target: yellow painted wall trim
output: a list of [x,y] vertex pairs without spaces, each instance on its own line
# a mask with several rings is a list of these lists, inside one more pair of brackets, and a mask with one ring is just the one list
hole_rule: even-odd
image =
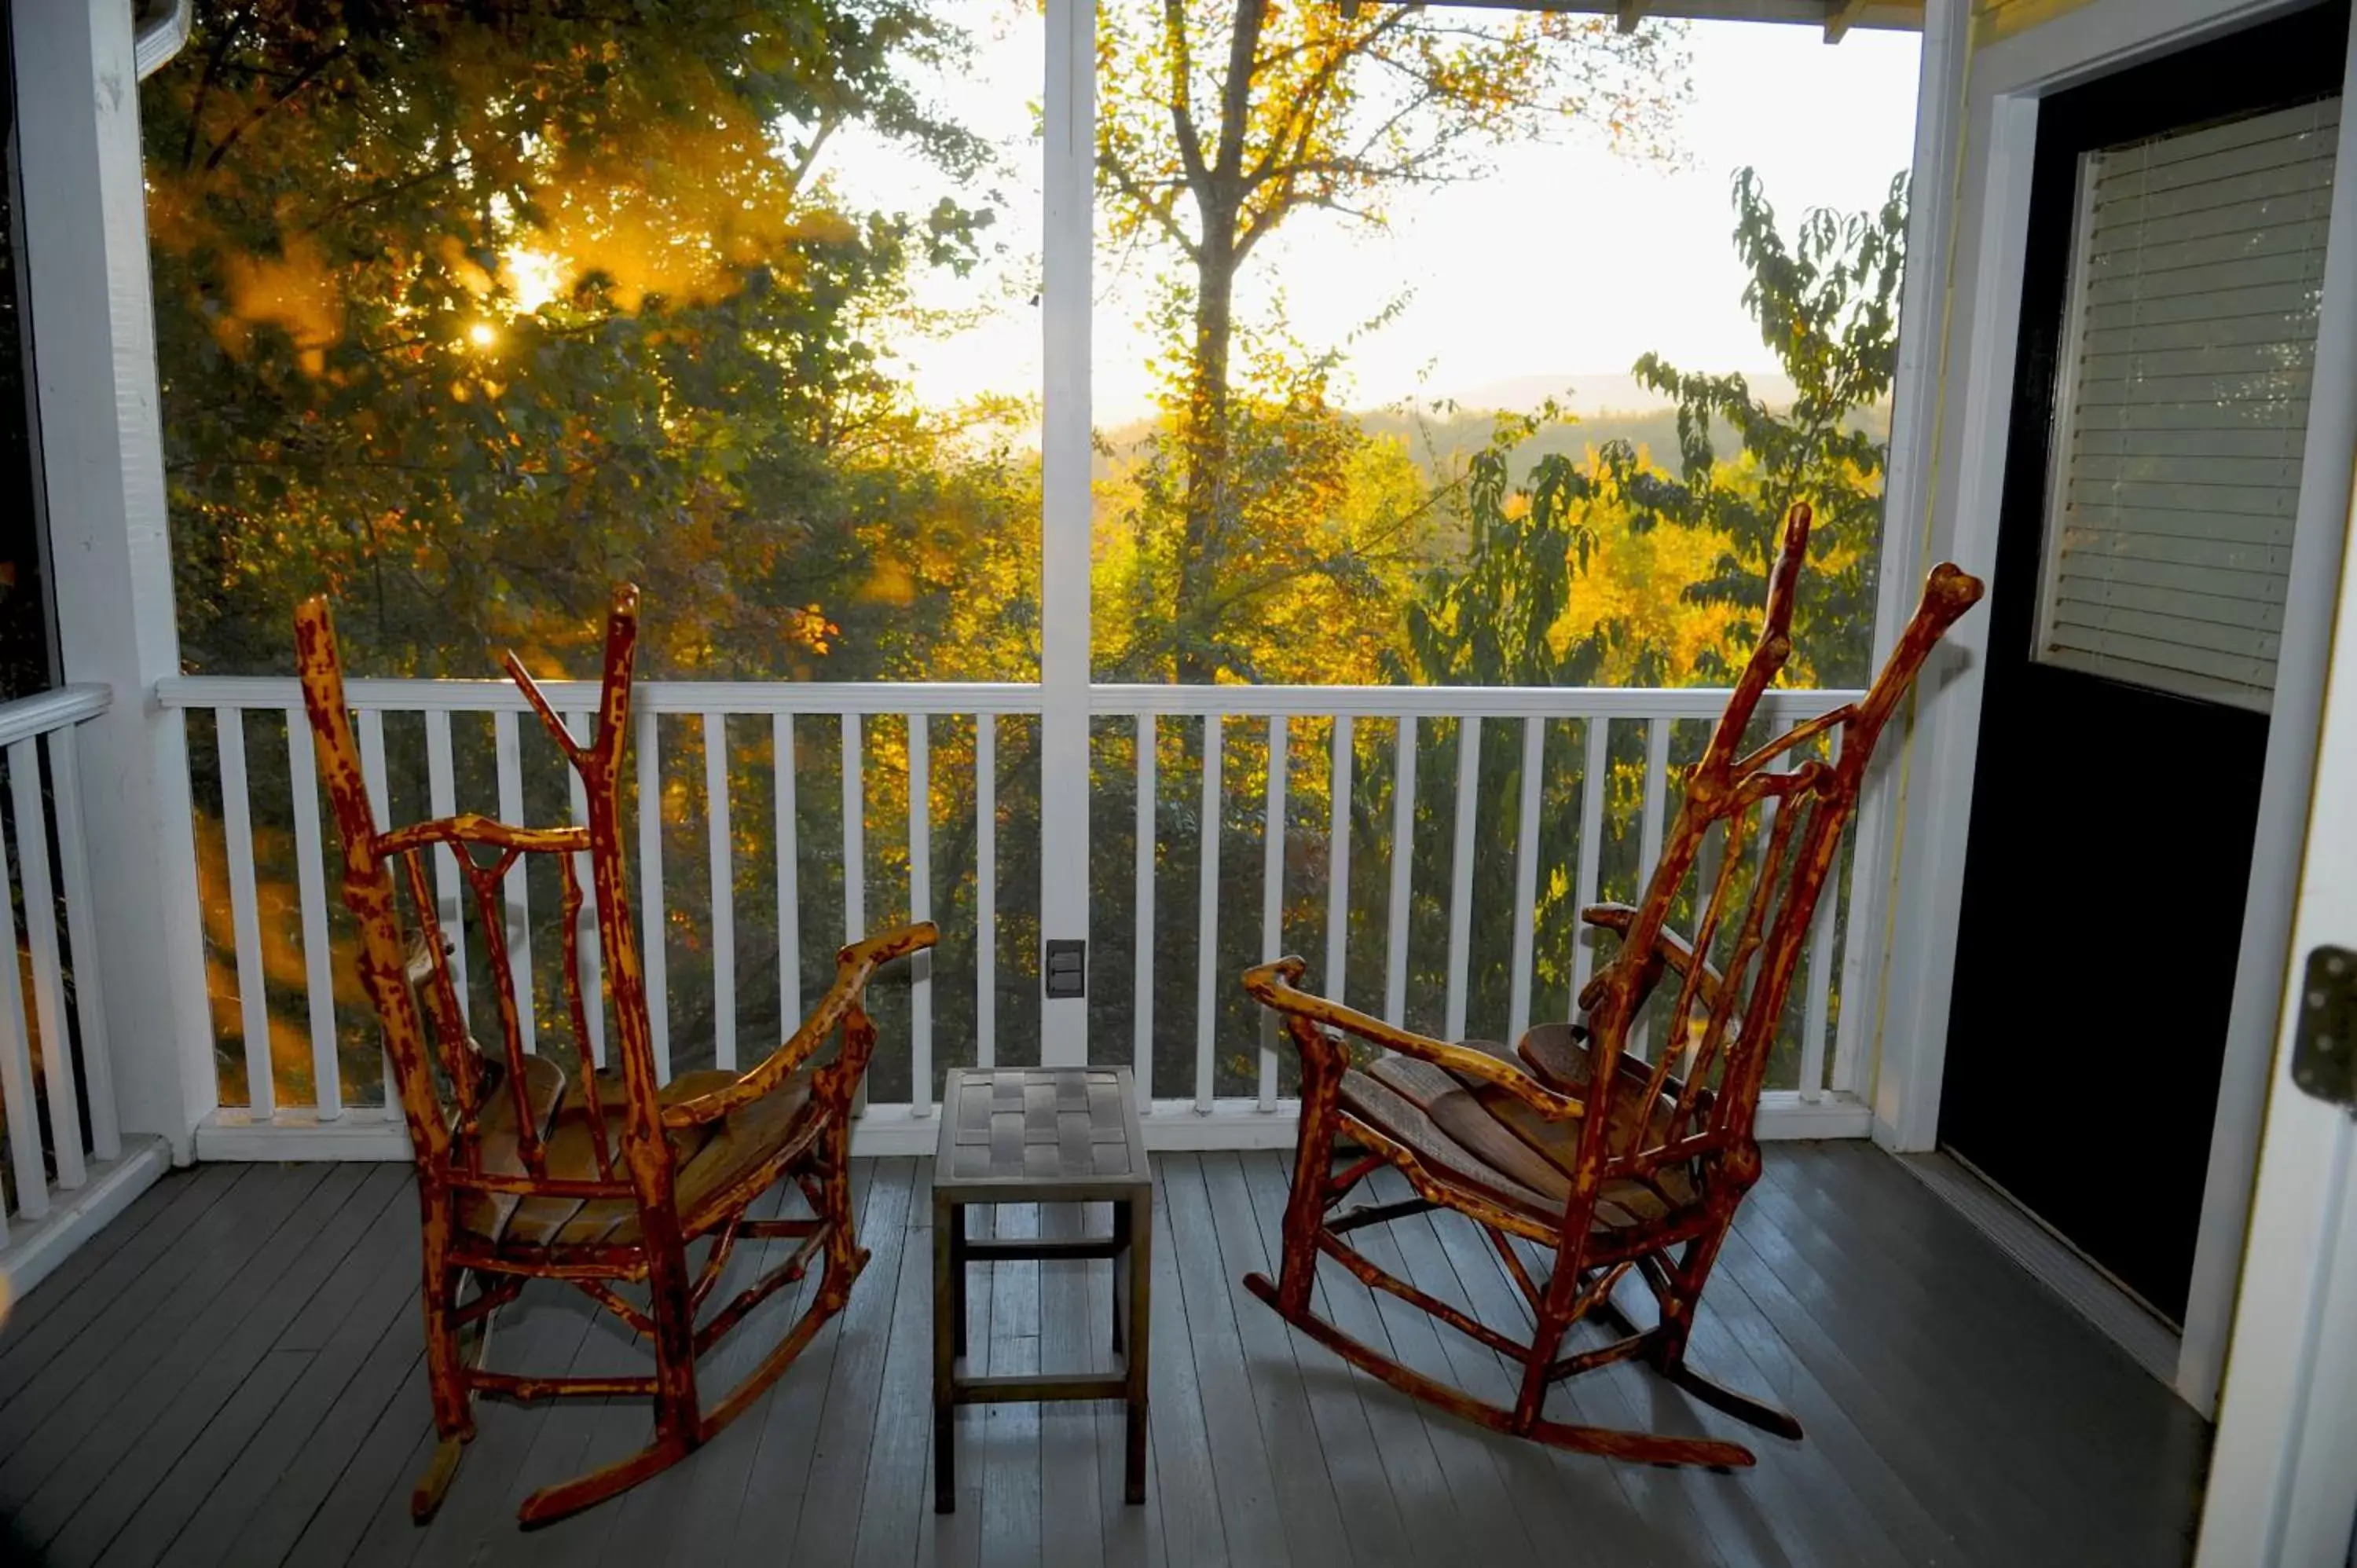
[[1974,27],[1975,44],[1984,47],[2052,20],[2088,3],[2088,0],[1979,0]]

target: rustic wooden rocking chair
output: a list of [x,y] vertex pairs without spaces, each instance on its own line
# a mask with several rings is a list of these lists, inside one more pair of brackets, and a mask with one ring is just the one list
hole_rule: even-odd
[[[1500,1046],[1429,1040],[1297,989],[1306,965],[1292,956],[1247,972],[1246,991],[1280,1015],[1302,1058],[1302,1111],[1277,1282],[1254,1273],[1244,1283],[1291,1323],[1370,1375],[1477,1423],[1570,1450],[1660,1464],[1749,1466],[1753,1454],[1733,1442],[1565,1423],[1541,1413],[1555,1383],[1612,1363],[1639,1359],[1704,1402],[1756,1427],[1797,1440],[1792,1417],[1691,1369],[1685,1356],[1696,1305],[1739,1202],[1761,1171],[1753,1122],[1781,1012],[1876,740],[1941,635],[1982,596],[1982,584],[1949,564],[1937,568],[1887,664],[1862,700],[1803,724],[1747,756],[1741,745],[1759,702],[1791,655],[1790,623],[1811,518],[1793,508],[1771,575],[1763,632],[1699,763],[1686,773],[1684,798],[1640,905],[1586,909],[1587,922],[1620,933],[1620,949],[1579,996],[1586,1024],[1534,1027],[1511,1056]],[[1505,1356],[1522,1373],[1512,1408],[1484,1402],[1408,1368],[1316,1316],[1311,1296],[1319,1254]],[[1351,1231],[1441,1208],[1480,1225],[1526,1302],[1534,1331],[1521,1340],[1380,1269],[1350,1242]],[[1658,1059],[1649,1063],[1631,1050],[1632,1025],[1665,972],[1678,983]],[[1405,1174],[1412,1198],[1340,1208],[1352,1190],[1386,1165]],[[1651,1290],[1658,1320],[1641,1330],[1612,1297],[1631,1272]],[[1690,942],[1667,925],[1690,880],[1699,926]],[[1619,1337],[1570,1352],[1567,1336],[1594,1319]],[[1832,760],[1789,761],[1793,750],[1829,734],[1840,742]],[[1552,1252],[1552,1268],[1537,1276],[1517,1243]],[[1696,873],[1712,830],[1723,830],[1714,869]],[[1344,1035],[1381,1048],[1357,1066]]]
[[[840,950],[835,982],[775,1053],[748,1071],[692,1071],[659,1084],[623,863],[618,779],[629,734],[637,591],[623,587],[609,617],[601,700],[593,739],[578,743],[512,654],[507,667],[585,787],[587,825],[533,829],[468,814],[380,832],[364,783],[328,606],[315,597],[296,612],[298,664],[321,768],[341,829],[345,900],[360,926],[361,979],[378,1014],[414,1152],[423,1222],[426,1361],[439,1444],[411,1498],[418,1520],[436,1510],[474,1433],[474,1393],[516,1398],[650,1396],[655,1415],[652,1441],[626,1459],[532,1494],[519,1510],[524,1525],[541,1524],[614,1495],[678,1462],[753,1403],[842,1306],[869,1255],[857,1247],[849,1195],[849,1115],[877,1037],[862,992],[878,965],[932,945],[935,928],[925,923],[872,936]],[[653,1353],[650,1375],[544,1378],[484,1368],[491,1316],[535,1277],[568,1281],[643,1337]],[[501,888],[510,867],[532,854],[554,856],[563,885],[562,983],[579,1071],[523,1049],[507,946]],[[470,1038],[424,862],[437,845],[454,855],[479,914],[497,998],[499,1049],[485,1052]],[[696,1359],[775,1292],[802,1279],[813,1257],[823,1265],[814,1297],[748,1376],[713,1403],[698,1391]],[[740,1240],[795,1240],[791,1254],[699,1323],[697,1317]],[[607,998],[584,994],[579,935],[584,897],[576,863],[588,856]],[[587,1014],[610,999],[619,1072],[592,1070]],[[754,1200],[790,1176],[811,1209],[808,1219],[749,1219]],[[396,866],[415,923],[406,930],[395,901]],[[840,1029],[840,1049],[822,1061],[822,1047]],[[643,1305],[615,1287],[644,1286]]]

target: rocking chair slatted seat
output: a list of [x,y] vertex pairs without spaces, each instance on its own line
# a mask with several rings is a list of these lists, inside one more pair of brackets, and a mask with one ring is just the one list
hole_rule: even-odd
[[[307,706],[342,841],[344,899],[360,927],[360,974],[378,1015],[414,1154],[423,1223],[426,1363],[439,1444],[411,1499],[419,1520],[435,1511],[474,1432],[472,1397],[650,1396],[655,1426],[649,1444],[626,1459],[533,1493],[519,1510],[525,1525],[543,1523],[609,1497],[666,1468],[711,1438],[776,1380],[843,1305],[866,1261],[851,1215],[848,1149],[852,1102],[877,1042],[863,991],[880,965],[933,945],[930,922],[877,934],[840,950],[834,983],[779,1049],[749,1071],[693,1070],[659,1084],[623,858],[619,784],[628,736],[637,628],[636,589],[621,588],[608,618],[600,703],[592,737],[577,740],[512,654],[507,668],[584,786],[585,825],[533,829],[468,814],[380,831],[362,778],[328,607],[315,597],[296,612],[297,658]],[[654,1369],[636,1376],[544,1378],[483,1367],[491,1316],[535,1277],[570,1282],[649,1344]],[[561,992],[578,1070],[523,1048],[503,895],[510,870],[533,854],[552,858],[561,885]],[[496,1002],[496,1046],[486,1051],[470,1033],[425,862],[449,854],[474,904]],[[696,1359],[776,1292],[802,1279],[815,1259],[823,1271],[812,1301],[735,1389],[708,1403],[698,1390]],[[770,1239],[796,1242],[783,1261],[704,1316],[737,1244]],[[580,960],[582,914],[592,898],[606,995],[587,992]],[[754,1200],[790,1179],[810,1209],[804,1218],[751,1219]],[[592,1069],[587,1010],[611,1004],[613,1067]]]
[[[1246,972],[1244,989],[1280,1016],[1302,1062],[1302,1109],[1277,1280],[1253,1273],[1244,1284],[1291,1323],[1370,1374],[1472,1422],[1566,1449],[1653,1463],[1746,1466],[1754,1455],[1735,1442],[1564,1423],[1541,1413],[1554,1384],[1610,1363],[1639,1359],[1706,1404],[1756,1427],[1797,1440],[1794,1419],[1689,1367],[1685,1357],[1695,1310],[1739,1203],[1761,1171],[1753,1122],[1782,1010],[1876,741],[1942,634],[1982,596],[1982,584],[1950,564],[1938,567],[1886,664],[1865,696],[1746,753],[1743,741],[1760,700],[1791,656],[1790,626],[1811,515],[1793,508],[1770,575],[1763,631],[1699,762],[1685,772],[1684,799],[1639,904],[1585,909],[1586,923],[1620,936],[1620,948],[1577,998],[1585,1022],[1536,1026],[1515,1045],[1430,1040],[1297,989],[1307,965],[1293,956]],[[1315,1315],[1312,1288],[1321,1255],[1508,1357],[1522,1372],[1512,1406],[1489,1404],[1402,1365]],[[1523,1298],[1528,1337],[1519,1337],[1383,1271],[1350,1242],[1351,1231],[1442,1208],[1480,1225]],[[1412,1197],[1344,1206],[1350,1197],[1387,1166],[1405,1177]],[[1652,1323],[1641,1328],[1615,1294],[1632,1273],[1652,1300]],[[1593,1322],[1615,1337],[1573,1349],[1573,1332]],[[1633,1049],[1637,1024],[1650,1015],[1654,1058]],[[1671,929],[1673,918],[1694,922],[1691,941]]]

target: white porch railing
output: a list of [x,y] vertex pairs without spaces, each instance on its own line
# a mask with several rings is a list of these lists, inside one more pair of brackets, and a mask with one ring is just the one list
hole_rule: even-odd
[[[1295,947],[1322,957],[1311,982],[1371,1011],[1450,1036],[1519,1032],[1532,1017],[1562,1016],[1594,961],[1569,913],[1602,895],[1631,897],[1657,854],[1676,780],[1726,695],[1705,690],[1096,685],[1091,688],[1097,874],[1092,899],[1091,1056],[1132,1064],[1161,1144],[1250,1144],[1289,1137],[1289,1063],[1235,997],[1231,963]],[[869,1151],[929,1149],[943,1067],[1038,1059],[1039,685],[647,682],[638,688],[634,875],[660,1069],[758,1060],[848,936],[903,916],[941,921],[944,944],[896,983],[884,1039],[909,1042],[899,1060],[879,1058],[860,1142]],[[372,1020],[337,961],[339,923],[308,730],[291,679],[197,677],[159,682],[161,702],[188,713],[204,891],[188,926],[209,949],[220,1101],[199,1126],[202,1158],[399,1155],[403,1134],[384,1099]],[[500,682],[356,680],[349,684],[371,792],[391,821],[475,809],[540,822],[580,811],[578,796],[514,689]],[[1827,1135],[1864,1131],[1853,1020],[1836,1015],[1843,893],[1819,918],[1766,1130]],[[530,1046],[557,1018],[552,940],[532,940],[557,907],[519,870],[506,885],[511,950]],[[1854,693],[1770,693],[1760,722],[1781,725],[1842,703]],[[554,683],[554,705],[587,720],[595,686]],[[440,867],[445,922],[464,922],[454,864]],[[1260,865],[1258,920],[1238,906],[1254,857]]]
[[[5,843],[0,843],[0,1111],[5,1111],[5,1212],[0,1212],[0,1276],[21,1291],[63,1251],[58,1240],[122,1155],[104,1007],[103,955],[93,936],[76,728],[107,711],[111,693],[102,686],[75,686],[0,705],[0,770],[5,774]],[[144,1152],[160,1168],[160,1149]]]

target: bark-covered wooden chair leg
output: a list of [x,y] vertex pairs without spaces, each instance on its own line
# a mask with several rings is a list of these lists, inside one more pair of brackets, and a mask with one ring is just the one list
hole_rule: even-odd
[[413,1519],[421,1521],[430,1519],[440,1506],[475,1431],[463,1349],[457,1318],[464,1273],[447,1265],[447,1247],[429,1238],[426,1244],[426,1351],[428,1380],[439,1440],[413,1488],[410,1505]]

